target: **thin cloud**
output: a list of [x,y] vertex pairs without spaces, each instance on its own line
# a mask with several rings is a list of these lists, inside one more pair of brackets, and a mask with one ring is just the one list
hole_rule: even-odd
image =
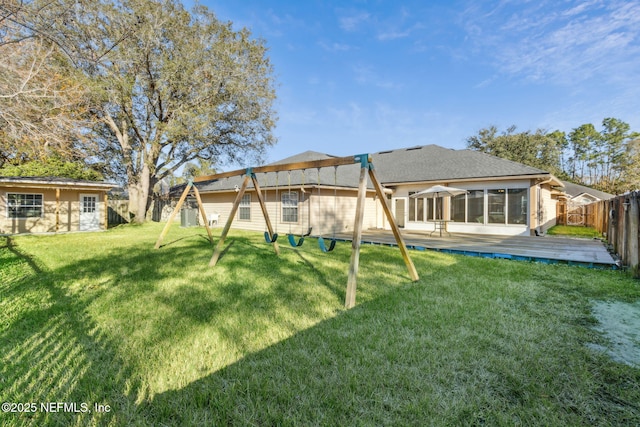
[[640,73],[640,15],[640,3],[617,1],[605,3],[595,1],[587,3],[575,2],[564,10],[557,8],[564,3],[548,2],[531,3],[512,12],[506,3],[497,8],[485,13],[466,14],[466,30],[473,43],[483,52],[489,52],[502,72],[529,80],[547,80],[559,83],[577,83],[596,77],[612,81],[623,75]]
[[409,30],[405,30],[403,31],[397,31],[383,32],[378,34],[377,39],[381,41],[393,40],[407,37],[411,34]]
[[327,43],[322,41],[317,43],[319,46],[326,51],[331,52],[342,52],[349,51],[354,49],[352,46],[347,44],[334,42],[332,43]]
[[340,28],[346,31],[351,32],[356,31],[362,24],[367,22],[370,18],[370,14],[366,12],[357,12],[347,16],[343,16],[339,18],[339,22]]
[[362,85],[367,85],[389,90],[396,90],[402,88],[403,85],[387,79],[385,79],[379,76],[372,66],[360,65],[355,65],[353,68],[356,82]]

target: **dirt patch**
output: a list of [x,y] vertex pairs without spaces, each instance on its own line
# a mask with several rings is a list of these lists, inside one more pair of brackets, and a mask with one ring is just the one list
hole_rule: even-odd
[[640,301],[633,303],[598,301],[593,302],[593,315],[600,323],[594,328],[603,333],[610,343],[604,346],[591,343],[590,347],[596,350],[605,352],[614,360],[631,366],[640,368]]

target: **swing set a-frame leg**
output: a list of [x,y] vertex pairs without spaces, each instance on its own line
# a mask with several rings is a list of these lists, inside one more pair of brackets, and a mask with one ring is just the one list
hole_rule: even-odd
[[177,204],[166,223],[155,245],[155,249],[159,249],[164,238],[168,232],[177,214],[181,208],[189,193],[193,188],[199,207],[199,211],[208,234],[210,243],[213,244],[213,238],[211,230],[209,227],[204,208],[199,192],[195,185],[193,185],[192,181],[189,181],[184,190]]
[[[253,173],[247,173],[237,195],[222,233],[209,264],[210,267],[214,267],[217,263],[223,248],[227,236],[232,224],[234,218],[250,181],[252,181],[256,190],[257,196],[261,206],[270,235],[273,235],[273,231],[259,185]],[[273,246],[277,256],[279,254],[279,247],[277,242],[273,242]]]
[[200,194],[196,186],[194,185],[193,184],[193,188],[198,204],[200,213],[208,235],[210,243],[213,245],[213,236],[211,230],[209,226],[209,222],[206,215]]
[[[265,221],[269,234],[269,236],[274,236],[274,232],[268,213],[265,201],[264,200],[261,189],[255,174],[251,174],[251,177],[257,196]],[[280,255],[279,245],[278,245],[277,241],[273,241],[272,244],[276,255]]]
[[218,260],[224,246],[225,241],[240,203],[248,185],[250,179],[249,175],[246,175],[240,188],[231,210],[229,216],[221,234],[220,238],[216,246],[212,257],[209,263],[210,268],[211,267],[215,266]]
[[376,193],[382,205],[383,209],[394,235],[397,244],[400,250],[412,281],[419,281],[419,276],[415,266],[409,255],[406,245],[394,217],[376,173],[372,164],[369,169],[369,175],[376,190]]
[[401,235],[385,196],[381,185],[376,174],[372,164],[365,162],[361,169],[356,208],[356,214],[352,244],[352,250],[345,301],[345,307],[349,309],[355,306],[356,289],[359,264],[359,257],[366,199],[367,181],[367,170],[377,195],[383,205],[383,209],[392,229],[398,246],[401,252],[412,281],[417,281],[419,278],[417,271],[410,257],[405,243]]
[[352,250],[349,269],[345,300],[345,308],[349,309],[355,306],[356,289],[357,281],[357,277],[359,266],[359,259],[364,213],[366,198],[367,177],[366,172],[366,168],[362,166],[360,173],[359,187],[358,192],[356,208],[356,216],[354,226],[354,231],[352,241]]

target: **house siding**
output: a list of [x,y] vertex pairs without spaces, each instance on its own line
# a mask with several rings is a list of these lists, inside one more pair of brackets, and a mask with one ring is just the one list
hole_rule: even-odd
[[[308,188],[305,193],[297,191],[299,199],[298,209],[298,219],[296,223],[282,222],[281,202],[276,200],[275,190],[269,190],[263,197],[269,217],[274,231],[280,234],[290,233],[299,234],[305,233],[310,225],[313,229],[311,234],[329,236],[335,233],[353,231],[357,198],[357,190],[337,190],[334,198],[334,189],[324,188],[320,190]],[[201,197],[206,214],[216,213],[220,214],[218,225],[223,226],[228,220],[236,196],[235,192],[221,193],[202,193]],[[240,220],[237,212],[230,228],[252,231],[266,231],[266,225],[255,190],[244,193],[251,195],[250,212],[251,220]],[[363,229],[378,228],[379,209],[372,192],[368,192],[365,204],[365,212],[363,224]],[[280,200],[282,191],[277,195]]]
[[[555,221],[555,201],[549,185],[538,187],[541,180],[559,185],[559,181],[548,172],[521,164],[470,150],[453,150],[432,145],[385,151],[371,154],[378,179],[391,195],[390,208],[394,215],[401,213],[402,218],[395,218],[396,223],[408,230],[434,231],[434,221],[409,221],[410,201],[408,192],[422,190],[437,184],[483,191],[483,209],[476,203],[472,220],[468,218],[463,222],[448,222],[450,232],[513,235],[530,235],[540,226],[547,228]],[[265,197],[268,212],[274,229],[281,233],[291,232],[298,234],[306,232],[310,224],[315,235],[352,231],[357,201],[357,188],[361,167],[357,163],[334,168],[327,167],[284,173],[287,167],[314,160],[329,160],[334,156],[308,151],[271,164],[283,168],[278,179],[278,172],[258,173],[257,178],[263,191],[269,189]],[[242,184],[241,176],[219,177],[211,176],[197,184],[209,213],[220,213],[220,224],[226,223],[236,194],[233,190]],[[275,188],[279,188],[281,192],[305,187],[309,192],[299,199],[299,220],[295,225],[281,222],[280,201],[276,201]],[[384,216],[383,201],[377,200],[371,184],[368,188],[364,211],[363,229],[390,229],[389,220]],[[257,231],[266,229],[251,182],[247,191],[251,194],[251,221],[245,221],[235,218],[231,227]],[[443,206],[444,220],[450,218],[450,199],[445,197]],[[526,216],[515,200],[519,198],[523,201],[527,197]],[[489,202],[489,190],[506,190],[493,192]],[[524,192],[514,192],[509,189],[529,190]],[[339,189],[334,200],[334,186]],[[233,171],[239,175],[246,171]],[[506,201],[502,206],[500,200]]]
[[553,199],[551,189],[545,185],[541,185],[540,188],[541,201],[539,222],[541,231],[544,233],[551,227],[556,225],[556,210],[557,200]]

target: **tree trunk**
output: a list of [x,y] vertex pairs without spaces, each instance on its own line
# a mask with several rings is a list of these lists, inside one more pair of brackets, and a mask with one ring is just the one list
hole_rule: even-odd
[[151,180],[149,167],[145,165],[138,176],[129,179],[130,210],[134,215],[134,222],[140,224],[144,223],[146,219],[146,213],[151,204],[150,194],[151,188]]

